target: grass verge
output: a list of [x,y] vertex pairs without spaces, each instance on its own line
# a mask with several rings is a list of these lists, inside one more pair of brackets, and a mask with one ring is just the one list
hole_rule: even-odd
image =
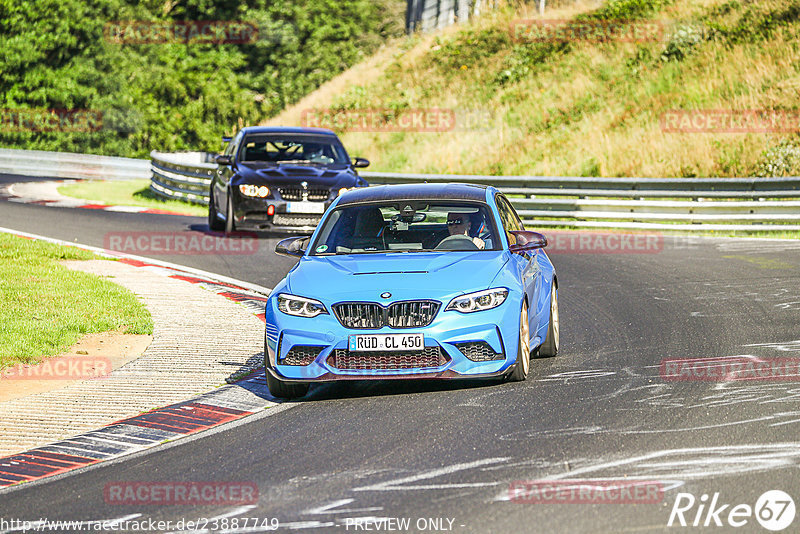
[[132,180],[128,181],[80,181],[58,187],[60,193],[67,196],[110,205],[138,206],[153,209],[158,209],[199,216],[206,216],[208,211],[206,207],[175,200],[166,200],[154,194],[149,188],[150,180]]
[[58,354],[76,342],[83,334],[109,331],[124,328],[131,334],[151,334],[153,329],[152,316],[132,292],[105,279],[85,273],[70,270],[59,264],[59,260],[75,260],[98,259],[95,255],[82,250],[0,233],[0,349],[0,369],[21,363],[35,364],[50,356]]

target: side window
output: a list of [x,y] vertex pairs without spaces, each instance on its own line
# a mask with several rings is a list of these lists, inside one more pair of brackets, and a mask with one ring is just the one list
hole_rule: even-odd
[[238,147],[242,140],[243,136],[241,132],[234,137],[228,145],[225,151],[225,154],[235,155]]
[[525,230],[519,218],[508,201],[502,196],[498,195],[496,198],[497,205],[504,231],[505,231],[509,244],[516,244],[516,237],[509,231],[516,230]]

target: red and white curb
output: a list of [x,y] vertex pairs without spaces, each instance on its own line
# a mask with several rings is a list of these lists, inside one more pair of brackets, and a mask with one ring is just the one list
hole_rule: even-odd
[[[155,409],[140,415],[121,420],[108,426],[18,454],[0,458],[0,490],[21,483],[35,481],[144,450],[157,445],[243,418],[277,405],[279,401],[269,396],[265,383],[266,379],[262,368],[235,382],[221,387],[190,400]],[[255,315],[264,320],[264,308],[270,289],[204,271],[84,245],[54,239],[0,227],[0,232],[13,234],[23,238],[45,241],[86,250],[162,275],[197,284],[203,288],[228,298],[244,306]]]
[[94,203],[61,195],[58,191],[58,187],[75,182],[68,180],[48,181],[24,182],[8,185],[0,188],[0,197],[10,202],[57,207],[98,210],[114,212],[131,213],[160,214],[186,216],[197,216],[173,211],[136,206],[110,205]]

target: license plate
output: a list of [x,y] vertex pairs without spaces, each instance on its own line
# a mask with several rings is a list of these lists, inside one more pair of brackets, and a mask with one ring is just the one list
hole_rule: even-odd
[[353,335],[349,336],[349,351],[420,351],[424,350],[424,334],[372,334],[370,335]]
[[306,202],[301,201],[297,202],[287,202],[286,207],[286,212],[289,213],[322,214],[325,210],[325,206],[323,202]]

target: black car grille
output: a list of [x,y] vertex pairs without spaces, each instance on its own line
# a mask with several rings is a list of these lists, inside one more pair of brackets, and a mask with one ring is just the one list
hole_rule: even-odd
[[333,305],[334,313],[339,321],[345,328],[358,329],[377,329],[387,326],[394,328],[418,328],[428,326],[433,320],[440,307],[440,302],[429,300],[417,300],[397,302],[385,307],[378,303],[368,302],[346,302]]
[[279,188],[281,198],[288,201],[298,201],[303,200],[303,195],[304,191],[307,191],[307,200],[312,201],[323,201],[328,200],[330,193],[330,189],[310,188],[306,190],[299,187],[287,187],[283,188]]
[[292,347],[280,363],[284,365],[305,366],[310,365],[322,351],[324,347],[318,346],[305,346],[297,345]]
[[483,341],[474,342],[454,343],[455,347],[467,357],[470,361],[481,362],[505,359],[504,358],[504,354],[495,352],[487,342]]
[[350,351],[346,349],[335,349],[328,358],[327,363],[332,367],[343,370],[382,370],[397,369],[430,368],[440,367],[446,364],[449,359],[439,345],[434,347],[426,347],[421,351],[412,352],[406,351]]

